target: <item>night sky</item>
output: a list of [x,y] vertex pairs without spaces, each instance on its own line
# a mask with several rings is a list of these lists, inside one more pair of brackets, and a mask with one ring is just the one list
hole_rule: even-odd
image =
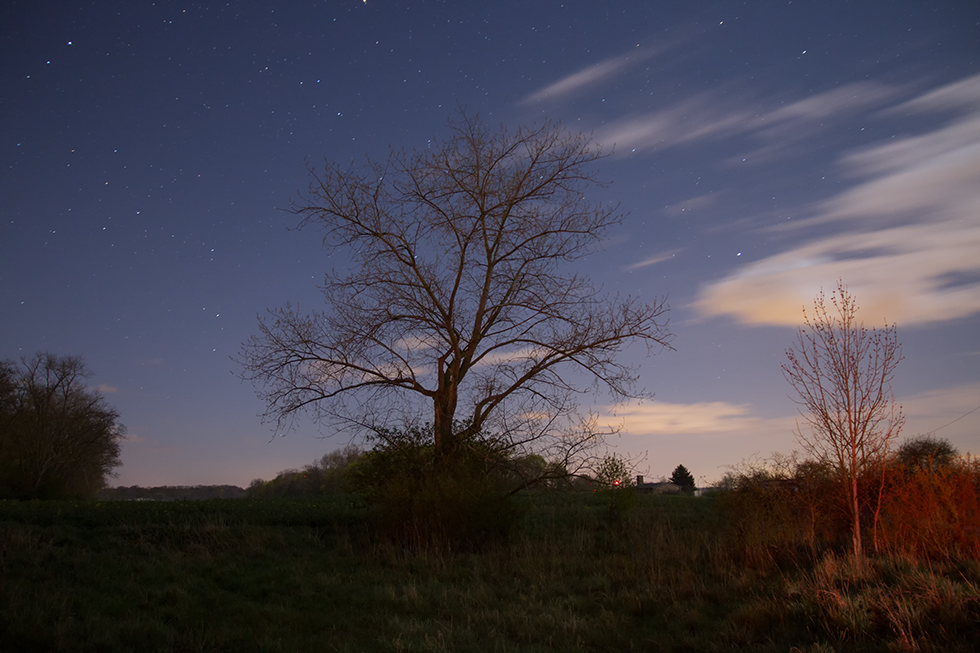
[[[257,416],[264,409],[232,358],[257,327],[257,315],[286,303],[318,309],[323,273],[346,260],[322,249],[318,232],[292,230],[298,219],[282,210],[309,182],[306,165],[385,157],[389,148],[427,148],[461,107],[491,124],[517,125],[551,119],[592,135],[610,153],[598,173],[612,184],[594,198],[619,202],[628,217],[587,265],[593,280],[611,292],[669,299],[675,350],[643,361],[642,382],[656,400],[616,410],[626,431],[610,442],[617,452],[641,458],[639,471],[655,479],[683,463],[703,485],[739,462],[795,449],[796,408],[780,369],[805,305],[844,278],[870,327],[897,321],[905,355],[894,387],[908,417],[903,437],[934,431],[963,451],[979,452],[980,408],[980,3],[962,0],[833,2],[597,2],[340,0],[284,3],[8,2],[0,14],[0,358],[18,359],[40,351],[84,356],[98,386],[128,429],[116,485],[246,484],[307,463],[348,442],[308,420],[280,439]],[[597,409],[613,412],[598,396]]]

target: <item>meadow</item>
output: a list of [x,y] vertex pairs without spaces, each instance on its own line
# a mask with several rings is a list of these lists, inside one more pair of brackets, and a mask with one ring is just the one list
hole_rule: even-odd
[[370,508],[352,494],[303,499],[249,499],[173,502],[96,501],[0,502],[0,651],[630,651],[964,651],[980,650],[980,566],[975,559],[918,560],[897,555],[872,557],[861,566],[833,547],[810,549],[763,541],[735,522],[723,497],[636,496],[621,504],[600,493],[558,493],[521,496],[520,523],[504,538],[479,547],[401,546],[376,533]]

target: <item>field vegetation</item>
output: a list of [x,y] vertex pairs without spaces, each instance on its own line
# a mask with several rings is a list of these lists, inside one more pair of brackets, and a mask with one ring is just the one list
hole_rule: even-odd
[[[820,465],[783,458],[749,467],[729,476],[726,489],[704,497],[642,495],[629,486],[600,491],[536,491],[491,500],[494,518],[481,521],[484,538],[456,537],[446,530],[420,537],[425,521],[403,520],[393,529],[384,504],[363,493],[337,492],[304,497],[172,502],[0,501],[0,650],[59,651],[728,651],[972,651],[980,649],[980,578],[976,460],[956,456],[938,465],[897,465],[888,477],[875,553],[859,559],[849,554],[848,500]],[[486,493],[468,495],[477,506]]]

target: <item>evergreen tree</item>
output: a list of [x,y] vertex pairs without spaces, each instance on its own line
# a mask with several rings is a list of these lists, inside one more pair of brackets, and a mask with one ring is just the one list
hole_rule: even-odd
[[693,492],[695,488],[695,480],[692,474],[682,465],[678,465],[673,472],[670,478],[670,482],[681,487],[684,492]]

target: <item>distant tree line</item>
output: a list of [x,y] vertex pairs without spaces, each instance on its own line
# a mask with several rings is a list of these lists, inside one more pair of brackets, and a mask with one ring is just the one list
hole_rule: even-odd
[[99,491],[97,497],[102,500],[121,500],[125,501],[140,500],[166,501],[187,500],[234,499],[246,497],[246,490],[240,487],[231,485],[166,486],[144,487],[134,485],[129,487],[121,487],[105,488]]
[[0,361],[0,498],[35,499],[92,497],[105,486],[114,469],[120,465],[120,444],[124,431],[118,412],[108,405],[99,391],[87,385],[91,374],[80,357],[40,353],[19,362]]
[[348,490],[347,471],[365,453],[358,447],[351,444],[344,448],[327,454],[300,470],[290,469],[282,471],[272,480],[254,479],[246,490],[249,498],[270,497],[309,496],[340,493]]

